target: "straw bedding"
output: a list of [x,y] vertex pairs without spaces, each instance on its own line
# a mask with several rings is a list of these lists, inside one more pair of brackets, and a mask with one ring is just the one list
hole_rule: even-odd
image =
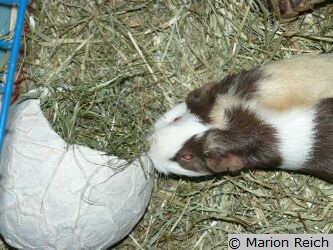
[[[201,1],[197,0],[131,1],[118,0],[62,1],[37,1],[37,8],[33,13],[35,24],[30,21],[30,31],[25,43],[27,53],[22,62],[29,74],[26,91],[38,87],[48,88],[50,95],[42,100],[42,108],[54,128],[67,142],[83,144],[130,161],[147,149],[146,137],[151,131],[152,124],[159,115],[176,103],[183,100],[189,91],[207,81],[222,78],[227,74],[261,65],[272,60],[277,60],[301,53],[333,53],[333,4],[329,1],[312,12],[301,15],[295,22],[283,25],[271,19],[263,1],[249,0],[214,0]],[[282,172],[270,172],[256,171],[244,173],[240,175],[198,180],[161,177],[155,178],[155,187],[147,213],[131,234],[114,248],[118,249],[227,249],[227,233],[333,233],[333,186],[312,177]],[[24,93],[22,98],[36,98],[39,94]]]

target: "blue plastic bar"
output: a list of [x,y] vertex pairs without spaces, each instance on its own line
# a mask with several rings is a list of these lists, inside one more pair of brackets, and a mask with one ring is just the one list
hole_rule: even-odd
[[10,49],[12,46],[12,42],[8,41],[6,41],[0,40],[0,48]]
[[0,3],[18,3],[19,7],[18,6],[18,11],[14,34],[11,51],[8,65],[8,69],[7,73],[6,80],[2,102],[0,116],[0,154],[2,151],[4,138],[6,133],[6,127],[11,99],[13,88],[15,78],[16,66],[18,59],[21,42],[21,37],[24,26],[24,22],[26,9],[29,2],[29,0],[12,1],[8,0],[0,0]]
[[0,3],[3,4],[9,5],[18,4],[22,4],[20,3],[24,1],[19,0],[1,0]]

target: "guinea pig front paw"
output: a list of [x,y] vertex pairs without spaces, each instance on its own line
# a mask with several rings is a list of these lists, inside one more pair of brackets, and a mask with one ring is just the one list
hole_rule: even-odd
[[206,166],[214,173],[231,172],[235,172],[240,170],[244,168],[248,161],[242,156],[233,152],[234,145],[230,144],[223,130],[217,129],[212,129],[207,131],[204,138],[203,145],[203,153],[205,157]]
[[208,169],[214,173],[231,172],[237,172],[243,169],[247,162],[244,158],[235,154],[229,153],[219,157],[209,157],[209,155],[206,159],[206,165]]

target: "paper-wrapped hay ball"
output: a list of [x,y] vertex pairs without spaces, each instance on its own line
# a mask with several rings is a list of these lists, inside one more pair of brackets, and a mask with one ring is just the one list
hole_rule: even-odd
[[151,164],[147,157],[143,157],[121,171],[115,171],[117,165],[125,162],[113,156],[107,156],[103,153],[83,146],[75,145],[68,146],[51,127],[41,111],[37,100],[29,100],[13,107],[9,121],[8,130],[2,155],[0,169],[0,230],[5,240],[12,246],[22,249],[104,249],[114,244],[127,235],[142,216],[148,203],[152,189]]

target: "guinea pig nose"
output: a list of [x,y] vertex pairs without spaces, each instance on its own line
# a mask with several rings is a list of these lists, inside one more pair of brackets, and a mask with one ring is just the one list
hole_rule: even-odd
[[188,161],[193,159],[193,155],[189,154],[183,154],[182,157],[183,159]]

